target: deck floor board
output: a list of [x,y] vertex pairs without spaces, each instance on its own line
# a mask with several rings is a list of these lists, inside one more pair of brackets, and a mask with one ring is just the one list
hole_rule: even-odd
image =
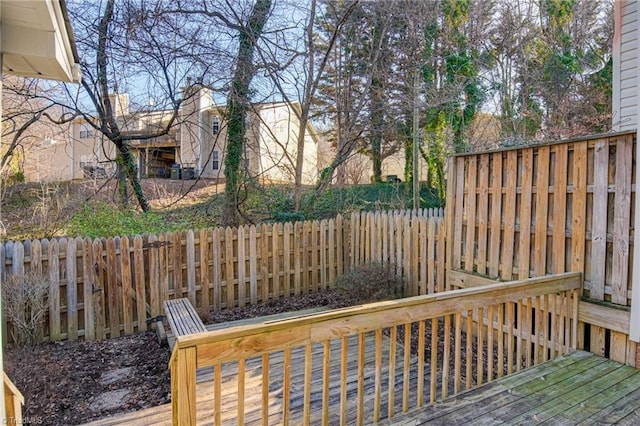
[[[245,425],[261,424],[262,416],[262,357],[251,357],[246,360],[245,369]],[[284,366],[284,356],[282,351],[269,355],[269,424],[282,424],[282,409]],[[99,420],[90,424],[95,426],[118,425],[171,425],[171,404],[161,406]],[[290,416],[292,424],[299,424],[302,420],[304,402],[303,387],[305,347],[291,349],[291,381]],[[237,363],[222,364],[221,377],[222,391],[221,406],[223,424],[237,424],[237,410],[238,368]],[[198,369],[196,382],[197,420],[198,424],[212,424],[213,414],[213,367]],[[330,346],[330,393],[329,424],[339,423],[340,410],[340,383],[341,340],[334,340]],[[312,346],[311,393],[310,397],[312,420],[315,424],[320,421],[322,402],[323,344],[319,343]],[[358,382],[358,341],[357,336],[351,336],[348,340],[347,369],[349,373],[346,388],[348,417],[355,420]],[[365,340],[364,397],[366,409],[373,407],[375,351],[375,338],[373,333],[367,333]],[[401,344],[396,344],[395,387],[396,412],[400,412],[402,407],[403,367],[402,363],[404,350]],[[417,385],[416,358],[412,356],[409,386],[411,390],[410,406],[416,406],[416,391]],[[388,382],[389,363],[384,361],[381,373],[384,383]],[[383,359],[387,360],[389,352],[389,340],[385,336],[382,349]],[[383,413],[386,413],[388,393],[384,391],[381,396]],[[425,385],[428,384],[428,377],[424,377]],[[372,408],[365,413],[372,413]]]
[[[451,398],[402,413],[402,364],[396,365],[395,384],[396,416],[380,421],[379,425],[444,425],[485,424],[558,424],[562,425],[591,424],[638,424],[640,412],[640,371],[586,352],[578,351],[571,354],[499,379]],[[262,416],[261,407],[262,376],[260,357],[247,359],[245,393],[245,424],[260,424]],[[167,425],[171,423],[171,405],[166,405],[100,420],[91,425]],[[269,424],[282,424],[282,389],[283,365],[282,354],[270,354]],[[291,424],[301,424],[303,407],[303,377],[304,347],[292,350]],[[224,364],[222,370],[222,424],[236,424],[237,366]],[[203,369],[199,371],[196,391],[198,424],[212,424],[213,406],[213,377],[211,369]],[[311,395],[311,424],[321,423],[322,385],[322,363],[318,361],[323,348],[321,344],[313,346],[313,360]],[[348,418],[355,420],[357,408],[357,339],[349,339],[349,377],[346,384]],[[330,386],[332,395],[339,395],[340,341],[331,344],[331,363]],[[364,411],[367,415],[365,423],[372,424],[373,396],[374,385],[373,374],[366,373]],[[331,396],[328,424],[339,424],[340,398]],[[373,336],[366,335],[366,369],[370,369],[374,364]],[[417,378],[415,372],[410,379],[412,399],[410,406],[416,407],[415,393]],[[387,393],[382,395],[381,413],[387,413]],[[383,380],[388,380],[388,365],[383,368]],[[403,347],[398,345],[398,360],[402,360]],[[383,352],[388,352],[388,339],[384,338]]]
[[504,424],[509,425],[535,424],[558,425],[640,424],[640,370],[581,351],[573,353],[498,380],[421,409],[415,409],[378,424],[383,425],[459,425],[463,424],[486,425]]

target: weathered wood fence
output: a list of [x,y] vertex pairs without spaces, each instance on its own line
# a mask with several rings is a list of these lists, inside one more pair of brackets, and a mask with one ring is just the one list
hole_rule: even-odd
[[[444,223],[442,209],[432,210],[353,213],[350,218],[337,217],[329,220],[210,229],[139,236],[96,239],[83,238],[0,243],[0,276],[19,275],[33,269],[49,277],[49,312],[44,334],[47,340],[104,339],[147,329],[146,319],[162,314],[162,302],[169,298],[188,297],[199,311],[207,312],[321,290],[333,286],[337,277],[353,266],[374,261],[395,267],[397,274],[406,279],[408,294],[426,294],[444,283]],[[11,332],[4,332],[5,344],[11,343]],[[12,330],[5,317],[5,330]]]
[[630,318],[631,274],[634,252],[633,223],[636,188],[633,184],[636,172],[634,160],[636,132],[596,136],[591,138],[477,154],[461,155],[450,158],[448,171],[447,214],[447,267],[451,272],[448,282],[452,289],[491,281],[465,277],[466,282],[458,279],[457,270],[503,280],[521,279],[571,271],[582,271],[584,280],[583,299],[580,303],[579,347],[635,366],[636,343],[628,340]]

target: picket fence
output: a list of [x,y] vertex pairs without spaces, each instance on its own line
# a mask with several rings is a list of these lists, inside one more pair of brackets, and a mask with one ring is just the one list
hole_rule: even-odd
[[[110,338],[145,330],[149,327],[145,320],[162,314],[162,301],[186,296],[201,314],[249,304],[265,303],[270,300],[323,290],[333,286],[336,278],[355,266],[374,262],[392,267],[407,285],[405,293],[412,295],[426,294],[444,290],[445,231],[443,209],[416,210],[360,213],[323,220],[195,230],[130,237],[98,238],[66,238],[0,243],[0,278],[4,280],[11,275],[21,275],[28,271],[44,274],[49,280],[48,314],[43,333],[47,341]],[[11,322],[4,317],[3,345],[11,344]]]

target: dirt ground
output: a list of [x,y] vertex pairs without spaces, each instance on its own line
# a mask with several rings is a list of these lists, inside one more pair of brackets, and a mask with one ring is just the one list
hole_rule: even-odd
[[[129,336],[97,342],[81,341],[69,341],[43,344],[33,348],[7,349],[4,354],[5,371],[25,397],[24,417],[33,420],[33,424],[52,425],[65,425],[78,424],[124,412],[139,410],[170,402],[169,347],[158,344],[154,330]],[[358,297],[336,290],[305,295],[274,301],[266,305],[242,307],[210,315],[210,322],[214,323],[322,306],[337,308],[362,303]]]
[[168,364],[170,354],[168,348],[159,346],[154,331],[99,342],[71,341],[44,344],[33,348],[11,349],[5,350],[4,359],[5,371],[25,397],[24,417],[30,419],[33,424],[52,425],[71,425],[105,417],[116,413],[142,409],[170,402],[170,379]]
[[[83,423],[123,413],[170,403],[169,347],[159,345],[154,330],[129,336],[99,342],[71,341],[44,344],[33,348],[5,349],[4,362],[5,371],[25,397],[24,416],[34,424],[51,425],[67,425]],[[248,306],[209,314],[208,323],[217,323],[323,306],[334,308],[358,305],[372,300],[360,292],[333,289],[325,292],[304,295],[273,301],[265,305]],[[438,353],[441,360],[444,334],[442,320],[439,324]],[[411,350],[417,350],[417,325],[413,324]],[[398,342],[403,345],[404,339],[403,326],[398,328]],[[431,330],[429,325],[426,330],[426,343],[431,341]],[[473,344],[473,357],[477,355],[475,338]],[[466,347],[466,337],[463,332],[462,347]],[[453,348],[454,334],[448,335]],[[461,356],[464,363],[467,354],[462,350]],[[493,361],[497,363],[496,352]]]

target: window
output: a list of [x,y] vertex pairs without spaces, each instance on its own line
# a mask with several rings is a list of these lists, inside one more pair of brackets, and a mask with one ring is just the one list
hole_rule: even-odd
[[93,134],[92,130],[86,127],[84,127],[80,130],[80,134],[79,135],[81,139],[85,139],[89,138],[93,136]]
[[219,117],[215,116],[217,117],[213,117],[212,126],[212,133],[215,135],[219,133],[220,129],[220,121]]
[[215,150],[212,153],[212,169],[215,170],[219,170],[219,151]]

